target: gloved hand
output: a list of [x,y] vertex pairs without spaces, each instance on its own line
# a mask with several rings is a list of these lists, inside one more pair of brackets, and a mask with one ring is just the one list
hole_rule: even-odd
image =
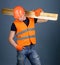
[[35,16],[40,16],[40,14],[43,10],[41,8],[37,8],[39,9],[33,10],[35,12]]
[[23,47],[18,45],[16,46],[16,50],[21,51],[22,51]]

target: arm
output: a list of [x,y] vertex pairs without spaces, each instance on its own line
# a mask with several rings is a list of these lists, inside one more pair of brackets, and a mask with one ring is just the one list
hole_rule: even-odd
[[10,31],[9,37],[9,41],[10,43],[16,50],[21,51],[24,47],[19,46],[14,40],[15,32],[16,31]]
[[37,23],[43,23],[49,21],[44,19],[43,19],[39,19],[38,18]]
[[[35,16],[38,16],[36,17],[40,16],[40,13],[44,12],[41,8],[37,8],[39,9],[34,10],[35,14]],[[43,19],[37,19],[37,23],[41,23],[46,22],[49,20]]]
[[8,39],[11,45],[16,48],[17,45],[13,38],[14,38],[15,34],[15,31],[10,31],[9,38],[10,39]]

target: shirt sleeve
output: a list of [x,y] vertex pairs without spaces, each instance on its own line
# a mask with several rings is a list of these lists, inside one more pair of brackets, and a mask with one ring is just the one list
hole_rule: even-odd
[[11,27],[11,31],[17,31],[17,30],[14,23],[12,23]]
[[37,18],[34,18],[34,22],[37,23]]

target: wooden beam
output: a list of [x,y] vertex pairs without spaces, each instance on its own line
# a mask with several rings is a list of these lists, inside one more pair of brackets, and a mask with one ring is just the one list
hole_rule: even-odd
[[[56,21],[58,18],[58,14],[54,13],[43,12],[39,14],[41,15],[39,16],[35,16],[35,13],[32,11],[25,11],[27,17],[36,18],[43,19],[52,20]],[[1,10],[2,14],[6,15],[10,15],[13,16],[13,9],[5,8],[3,10],[2,8],[2,12]]]

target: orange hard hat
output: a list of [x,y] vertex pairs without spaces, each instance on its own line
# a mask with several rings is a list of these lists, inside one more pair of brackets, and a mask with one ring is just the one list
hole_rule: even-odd
[[14,18],[18,19],[19,18],[24,15],[25,15],[25,11],[23,7],[21,6],[16,6],[13,10],[13,14]]

